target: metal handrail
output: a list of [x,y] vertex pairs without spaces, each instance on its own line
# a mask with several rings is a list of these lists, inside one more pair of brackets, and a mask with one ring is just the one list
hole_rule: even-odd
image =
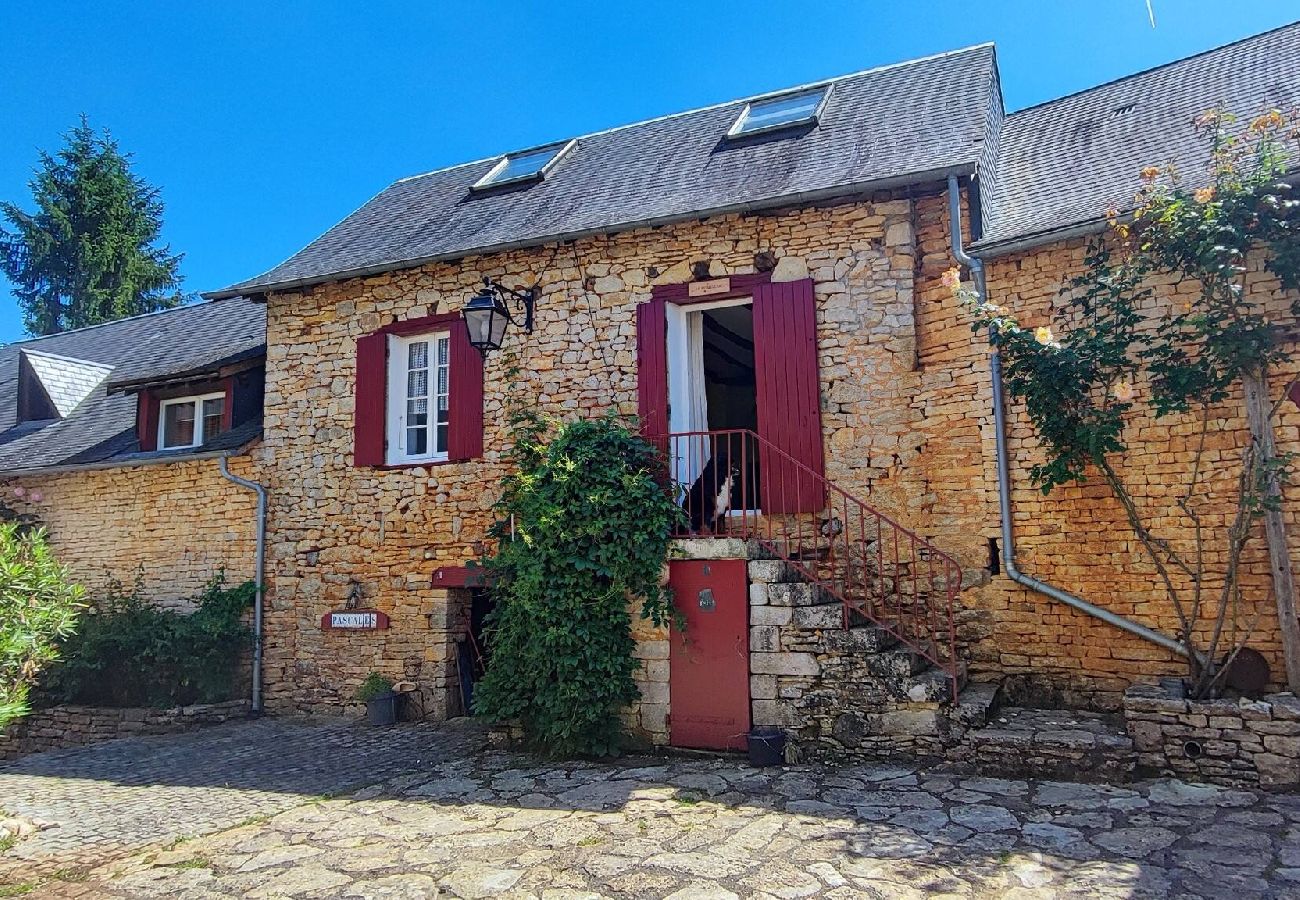
[[[900,523],[855,497],[800,460],[748,429],[677,432],[651,439],[666,453],[667,468],[687,521],[674,535],[734,537],[756,542],[842,605],[842,627],[849,628],[857,615],[879,627],[950,676],[955,701],[959,677],[954,618],[955,599],[961,584],[961,568],[955,559]],[[727,512],[719,516],[718,499]]]

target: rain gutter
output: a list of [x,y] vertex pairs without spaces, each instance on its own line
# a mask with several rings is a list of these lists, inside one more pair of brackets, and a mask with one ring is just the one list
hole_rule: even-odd
[[254,492],[257,497],[256,522],[255,581],[251,706],[251,713],[256,716],[263,713],[262,681],[263,675],[263,594],[267,509],[267,491],[264,485],[237,476],[230,472],[228,465],[229,454],[218,457],[221,475],[233,483]]
[[[1191,656],[1188,646],[1177,640],[1089,602],[1075,595],[1020,571],[1017,567],[1012,513],[1004,389],[1000,352],[997,341],[993,338],[990,359],[991,386],[996,444],[996,460],[1002,545],[1001,551],[1003,567],[1008,577],[1023,586],[1184,657]],[[986,277],[982,260],[967,253],[963,247],[961,233],[961,202],[957,175],[948,175],[948,192],[952,254],[957,261],[971,270],[977,294],[984,301],[988,300]]]

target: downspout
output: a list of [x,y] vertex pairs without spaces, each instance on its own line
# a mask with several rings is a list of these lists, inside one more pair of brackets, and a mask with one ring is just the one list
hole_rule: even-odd
[[263,593],[266,528],[267,492],[263,485],[234,475],[228,468],[229,454],[219,457],[220,473],[228,480],[240,486],[255,492],[257,496],[256,525],[254,623],[253,631],[254,635],[252,670],[251,713],[254,717],[263,713],[262,685],[263,653]]
[[[1002,546],[1002,561],[1007,576],[1017,583],[1184,657],[1190,656],[1189,650],[1182,642],[1130,620],[1020,571],[1016,563],[1007,441],[1005,402],[1000,351],[994,338],[991,342],[990,368],[996,449],[996,461]],[[988,300],[986,279],[982,260],[969,255],[963,248],[961,233],[961,203],[957,175],[948,175],[948,192],[952,254],[957,261],[971,270],[978,296],[984,301]]]

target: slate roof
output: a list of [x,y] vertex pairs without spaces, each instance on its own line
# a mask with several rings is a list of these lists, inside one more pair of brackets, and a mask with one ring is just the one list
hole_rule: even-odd
[[[160,380],[184,372],[212,371],[231,360],[265,353],[265,306],[239,297],[190,305],[0,347],[0,475],[60,466],[107,462],[124,464],[154,458],[178,458],[243,447],[260,433],[260,422],[253,422],[219,436],[207,444],[193,450],[140,453],[135,433],[136,396],[114,388],[118,383]],[[75,368],[82,372],[105,371],[105,376],[62,419],[17,423],[19,354],[66,360],[62,368]]]
[[1193,118],[1220,105],[1245,120],[1269,108],[1290,110],[1300,106],[1300,23],[1293,24],[1008,115],[1003,122],[999,143],[996,184],[985,200],[988,226],[975,249],[994,249],[1102,220],[1107,209],[1131,210],[1140,168],[1172,161],[1187,177],[1203,171],[1208,156],[1205,136],[1193,130]]
[[829,80],[831,92],[818,125],[743,141],[727,141],[724,136],[749,100],[740,100],[583,136],[542,182],[512,189],[472,193],[469,188],[499,161],[499,156],[397,181],[294,256],[262,275],[207,295],[220,297],[296,286],[591,233],[660,223],[741,208],[776,206],[802,199],[959,172],[973,173],[985,139],[990,104],[1002,105],[996,90],[994,48],[988,44]]

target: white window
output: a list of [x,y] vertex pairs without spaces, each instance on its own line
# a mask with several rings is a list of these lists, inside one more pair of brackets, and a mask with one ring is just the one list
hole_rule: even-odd
[[226,396],[224,392],[214,393],[163,400],[160,405],[159,428],[157,446],[162,450],[198,447],[224,431]]
[[531,179],[541,179],[547,172],[577,141],[571,140],[567,142],[559,143],[506,155],[484,176],[472,186],[475,190]]
[[825,103],[830,90],[826,87],[813,89],[749,102],[728,133],[728,137],[739,137],[788,127],[817,120]]
[[387,460],[390,464],[410,462],[446,460],[448,452],[450,353],[450,335],[444,332],[410,337],[389,337],[387,417]]

